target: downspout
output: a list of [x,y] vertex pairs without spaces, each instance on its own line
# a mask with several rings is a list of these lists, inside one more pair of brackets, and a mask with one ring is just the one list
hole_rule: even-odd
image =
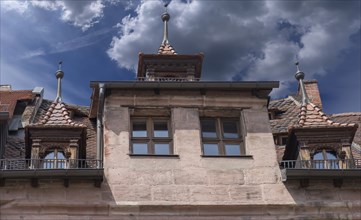
[[98,103],[97,122],[97,140],[96,144],[97,154],[97,160],[101,162],[99,164],[98,162],[97,168],[103,168],[103,119],[104,101],[105,85],[102,83],[100,83],[99,86],[99,98]]

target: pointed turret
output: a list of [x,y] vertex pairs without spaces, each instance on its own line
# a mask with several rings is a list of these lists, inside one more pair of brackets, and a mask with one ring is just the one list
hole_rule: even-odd
[[56,73],[55,75],[57,80],[57,94],[55,99],[47,110],[46,114],[43,117],[38,123],[30,125],[33,126],[59,126],[82,127],[86,127],[85,125],[72,121],[68,110],[62,100],[62,81],[61,81],[64,76],[64,72],[61,70],[63,61],[59,61],[59,68]]
[[170,19],[170,15],[167,10],[168,3],[165,6],[165,12],[161,16],[164,25],[163,32],[163,39],[159,48],[157,54],[147,54],[139,53],[138,71],[137,76],[138,80],[147,81],[199,81],[201,74],[202,65],[204,54],[202,53],[195,55],[179,55],[172,46],[169,41],[168,36],[168,23]]
[[162,22],[163,20],[164,26],[163,39],[158,51],[158,54],[167,55],[176,55],[177,53],[174,48],[170,45],[168,38],[168,21],[170,20],[170,16],[167,10],[167,8],[168,4],[165,4],[165,11],[161,16]]

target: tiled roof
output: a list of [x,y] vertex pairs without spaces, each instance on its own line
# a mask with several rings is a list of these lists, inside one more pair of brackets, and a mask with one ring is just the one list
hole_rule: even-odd
[[164,44],[161,44],[160,48],[159,46],[158,54],[165,55],[177,55],[177,53],[172,46],[168,43]]
[[31,90],[17,90],[15,91],[0,91],[0,111],[7,112],[9,113],[9,117],[12,118],[13,113],[16,106],[17,101],[20,100],[32,100],[35,96],[32,92]]
[[340,123],[332,121],[326,114],[321,111],[321,109],[312,103],[308,103],[302,105],[300,110],[298,122],[296,126],[293,127],[297,127],[309,128],[324,127],[349,127],[358,126],[354,123]]
[[51,126],[70,127],[87,127],[81,123],[77,122],[74,122],[70,117],[68,109],[66,107],[63,102],[54,101],[49,107],[47,111],[42,117],[42,118],[38,123],[30,125],[30,126],[37,127]]

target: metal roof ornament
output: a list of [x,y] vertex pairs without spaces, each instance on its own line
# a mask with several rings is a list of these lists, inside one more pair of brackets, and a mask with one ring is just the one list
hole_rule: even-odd
[[168,22],[170,18],[170,16],[167,10],[168,4],[170,3],[167,3],[163,6],[165,7],[165,11],[161,16],[161,18],[164,24],[164,31],[162,43],[163,45],[168,44],[169,44],[168,35]]
[[62,102],[61,91],[61,79],[63,78],[64,74],[65,73],[61,70],[63,62],[61,60],[59,63],[59,68],[55,75],[57,79],[57,95],[55,99],[55,102]]
[[306,104],[310,103],[310,101],[307,95],[307,94],[304,84],[303,80],[305,76],[304,72],[300,71],[299,66],[299,62],[297,62],[299,61],[295,62],[296,68],[297,66],[297,71],[295,75],[295,77],[299,82],[300,87],[302,96],[302,105],[306,105]]

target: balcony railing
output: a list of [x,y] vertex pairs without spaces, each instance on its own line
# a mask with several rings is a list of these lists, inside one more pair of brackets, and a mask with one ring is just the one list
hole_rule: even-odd
[[38,170],[61,169],[102,169],[103,165],[101,160],[87,159],[0,159],[0,171],[11,170],[32,170],[36,169]]
[[309,179],[328,180],[333,180],[334,187],[341,187],[344,179],[361,179],[361,159],[336,159],[334,160],[285,160],[280,163],[281,172],[283,181],[294,180],[300,180],[300,187],[305,187],[309,186]]
[[331,169],[335,170],[356,169],[361,169],[361,160],[359,159],[339,159],[335,160],[286,160],[281,162],[280,164],[281,168],[286,169]]

